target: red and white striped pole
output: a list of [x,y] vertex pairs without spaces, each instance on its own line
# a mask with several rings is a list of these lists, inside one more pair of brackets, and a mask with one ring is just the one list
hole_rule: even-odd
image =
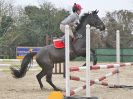
[[[90,82],[91,84],[89,85],[96,84],[100,84],[100,80],[101,81],[113,75],[118,73],[119,71],[116,69],[113,70],[113,71],[105,75],[98,78],[99,79],[91,80]],[[74,76],[70,76],[71,81],[72,80],[85,82],[85,78]]]
[[[90,70],[94,70],[103,69],[107,69],[120,67],[131,66],[133,66],[133,62],[129,63],[125,63],[115,64],[111,64],[103,65],[105,64],[99,65],[90,66]],[[70,70],[71,72],[76,71],[81,71],[86,69],[86,66],[82,67],[78,67],[74,66],[70,68]]]
[[[116,68],[115,70],[110,73],[106,74],[106,75],[94,80],[91,80],[90,82],[90,86],[92,86],[94,84],[98,84],[106,86],[107,86],[111,87],[109,86],[113,87],[111,86],[115,87],[119,86],[118,87],[120,86],[116,85],[109,84],[106,82],[99,82],[107,78],[108,77],[113,75],[119,72],[119,70],[118,72]],[[84,89],[86,89],[86,85],[82,85],[84,86],[81,86],[75,89],[76,90],[71,90],[70,95],[73,95]],[[80,80],[80,77],[77,77],[71,76],[70,80],[71,79],[72,80],[81,81],[79,80],[85,81],[82,77]]]

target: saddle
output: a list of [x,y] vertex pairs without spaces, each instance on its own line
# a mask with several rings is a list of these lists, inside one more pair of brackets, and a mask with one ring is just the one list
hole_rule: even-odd
[[[65,37],[63,35],[63,37],[56,39],[53,40],[53,43],[54,47],[60,49],[65,47]],[[77,38],[71,38],[70,36],[70,42],[74,42]]]
[[60,49],[65,47],[65,44],[63,40],[61,39],[54,39],[53,42],[54,47]]

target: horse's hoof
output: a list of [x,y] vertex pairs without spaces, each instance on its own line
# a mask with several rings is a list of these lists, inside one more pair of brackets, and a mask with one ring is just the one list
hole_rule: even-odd
[[47,89],[43,87],[41,89],[42,91]]
[[53,90],[58,91],[63,91],[63,90],[59,88],[56,88]]

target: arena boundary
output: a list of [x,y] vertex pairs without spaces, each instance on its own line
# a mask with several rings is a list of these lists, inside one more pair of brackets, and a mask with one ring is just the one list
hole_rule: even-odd
[[[8,67],[17,65],[15,66],[19,66],[22,60],[20,59],[0,59],[0,62],[4,62],[2,63],[0,63],[0,67],[4,67],[6,68],[0,68],[0,71],[9,71],[10,69],[6,67]],[[63,77],[65,77],[65,63],[55,63],[54,65],[53,74],[63,74]],[[31,65],[31,67],[35,67],[39,66],[34,59],[33,61],[35,64],[32,63],[28,65]],[[28,70],[33,71],[37,71],[42,69],[40,68],[41,69],[37,68],[31,68]]]

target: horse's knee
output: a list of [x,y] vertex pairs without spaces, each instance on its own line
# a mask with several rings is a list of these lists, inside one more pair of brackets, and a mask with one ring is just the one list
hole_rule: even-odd
[[49,82],[52,80],[48,78],[47,77],[46,81]]
[[47,75],[46,77],[46,81],[49,82],[51,82],[52,75]]
[[52,80],[52,72],[48,72],[50,73],[47,73],[46,77],[46,81],[49,82],[53,81]]

